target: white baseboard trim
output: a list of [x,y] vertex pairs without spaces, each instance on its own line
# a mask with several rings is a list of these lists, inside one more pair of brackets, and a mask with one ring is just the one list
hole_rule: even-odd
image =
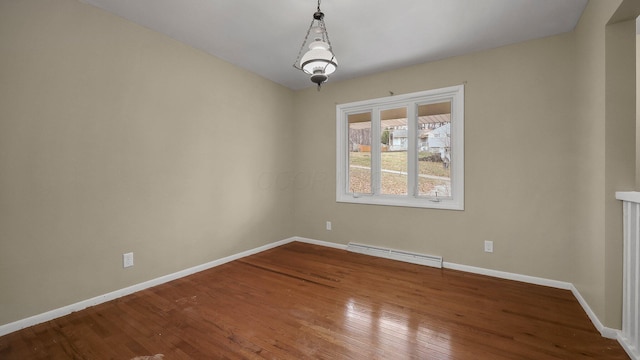
[[[106,302],[155,286],[215,267],[241,258],[259,253],[295,241],[344,250],[347,250],[347,245],[294,236],[290,238],[282,240],[209,262],[121,289],[89,299],[43,313],[0,326],[0,336],[64,316],[77,311]],[[632,354],[622,338],[619,330],[608,328],[603,325],[573,284],[566,282],[476,267],[447,262],[443,262],[443,268],[490,276],[499,278],[552,287],[571,291],[579,302],[598,331],[604,337],[618,340],[628,353]]]
[[499,278],[511,280],[538,285],[546,286],[566,290],[570,290],[581,306],[593,324],[603,337],[611,339],[618,339],[620,331],[615,329],[609,328],[604,326],[577,289],[572,283],[537,277],[512,273],[489,269],[475,267],[447,262],[443,262],[443,267],[449,269],[457,270]]
[[219,259],[183,270],[147,281],[79,302],[46,312],[0,326],[0,336],[1,336],[32,326],[61,317],[80,310],[103,303],[155,286],[190,275],[205,270],[248,256],[295,241],[297,238],[289,238],[272,243]]
[[311,244],[327,247],[334,248],[342,250],[347,250],[347,245],[345,244],[341,244],[323,241],[312,239],[301,237],[292,237],[293,241],[296,241]]
[[571,286],[571,291],[587,314],[587,315],[593,324],[603,337],[611,339],[617,339],[620,331],[615,329],[609,328],[604,326],[593,311],[577,289],[572,283]]
[[[626,350],[627,345],[622,342],[620,338],[621,331],[604,326],[574,285],[572,283],[544,278],[512,273],[496,270],[470,266],[443,261],[442,268],[456,270],[499,278],[555,288],[566,290],[570,290],[584,310],[593,324],[603,337],[611,339],[617,339]],[[325,242],[318,242],[319,246]],[[336,244],[329,243],[331,247]]]
[[640,360],[640,349],[636,349],[635,347],[630,345],[626,338],[624,338],[622,331],[618,331],[618,337],[616,338],[632,360]]
[[545,286],[567,290],[570,290],[574,286],[570,283],[566,282],[531,276],[495,270],[464,265],[448,262],[443,262],[443,268],[462,271],[472,273],[521,282]]

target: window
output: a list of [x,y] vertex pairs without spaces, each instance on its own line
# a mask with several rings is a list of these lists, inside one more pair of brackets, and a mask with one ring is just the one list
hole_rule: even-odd
[[338,202],[460,210],[464,210],[464,85],[338,105],[337,110],[337,191],[336,198]]

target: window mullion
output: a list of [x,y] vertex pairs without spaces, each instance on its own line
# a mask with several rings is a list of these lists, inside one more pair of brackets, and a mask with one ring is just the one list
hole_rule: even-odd
[[348,114],[345,112],[339,112],[337,116],[339,119],[337,126],[338,149],[336,161],[338,165],[337,178],[337,187],[338,195],[349,192],[349,171],[350,173],[349,164],[349,143]]
[[381,192],[381,145],[380,141],[381,135],[380,126],[381,128],[380,119],[380,108],[375,107],[372,112],[371,152],[371,164],[372,172],[371,170],[372,182],[372,193],[378,196]]
[[417,145],[418,130],[417,109],[417,105],[414,103],[410,103],[407,107],[408,132],[407,133],[408,140],[407,157],[407,185],[408,189],[407,194],[410,197],[415,197],[417,194],[417,158],[418,156],[417,151],[418,143]]

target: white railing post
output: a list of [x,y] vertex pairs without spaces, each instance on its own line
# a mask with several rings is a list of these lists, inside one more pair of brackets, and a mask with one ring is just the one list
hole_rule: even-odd
[[640,192],[616,192],[616,198],[623,201],[623,216],[624,238],[623,261],[623,307],[622,330],[619,337],[620,342],[630,356],[635,359],[640,359]]

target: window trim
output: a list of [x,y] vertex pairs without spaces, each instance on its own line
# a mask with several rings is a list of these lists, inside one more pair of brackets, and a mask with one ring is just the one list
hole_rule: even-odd
[[[336,202],[411,207],[456,210],[464,210],[464,84],[449,87],[387,97],[340,104],[336,106]],[[379,139],[381,134],[379,114],[381,110],[399,107],[407,106],[408,128],[408,185],[411,193],[407,195],[359,194],[353,194],[348,191],[349,182],[348,115],[355,114],[371,111],[371,117],[372,139]],[[440,198],[416,195],[417,138],[418,125],[416,112],[417,106],[451,100],[451,190],[452,196],[447,198]],[[380,141],[372,141],[371,148],[372,178],[378,176],[380,166],[378,156],[372,155],[380,152]],[[372,192],[375,185],[372,179]]]

